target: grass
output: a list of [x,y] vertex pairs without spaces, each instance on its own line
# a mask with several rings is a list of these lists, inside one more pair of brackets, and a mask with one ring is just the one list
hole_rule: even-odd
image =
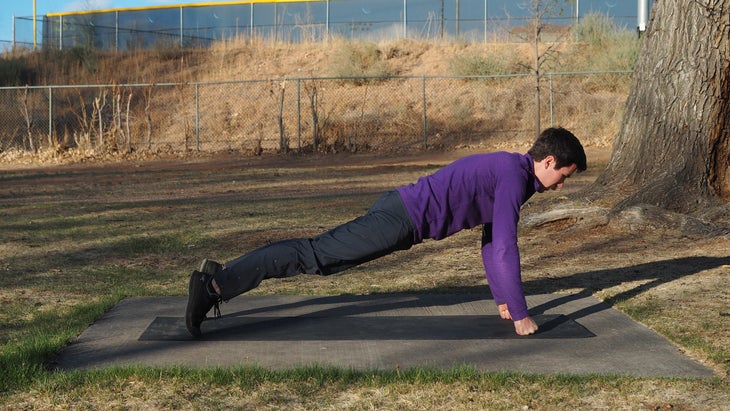
[[[148,163],[134,167],[113,165],[4,171],[0,188],[1,233],[0,262],[0,407],[15,409],[199,409],[509,409],[719,409],[730,397],[727,384],[729,335],[726,326],[717,323],[717,312],[726,312],[728,295],[723,284],[722,266],[678,267],[679,274],[667,274],[665,265],[650,262],[700,254],[722,260],[728,243],[715,239],[687,239],[671,233],[638,234],[603,230],[574,231],[555,248],[557,236],[549,230],[522,230],[523,277],[529,292],[566,292],[578,289],[590,291],[671,339],[685,351],[718,369],[718,378],[704,380],[608,376],[538,375],[482,372],[466,367],[443,371],[426,368],[378,370],[358,370],[312,366],[277,371],[253,367],[201,369],[139,366],[77,371],[54,371],[53,355],[124,296],[185,295],[187,272],[205,256],[226,260],[266,242],[290,237],[311,235],[363,213],[380,193],[433,171],[460,153],[382,159],[374,156],[330,156],[324,165],[319,157],[281,157],[258,159],[218,158],[214,161]],[[402,255],[388,257],[351,270],[350,274],[327,277],[303,276],[264,283],[254,294],[330,294],[394,292],[451,292],[485,286],[477,246],[478,233],[468,231],[439,242],[427,242]],[[593,169],[571,182],[581,187],[596,176]],[[634,274],[632,267],[647,259],[646,267]]]

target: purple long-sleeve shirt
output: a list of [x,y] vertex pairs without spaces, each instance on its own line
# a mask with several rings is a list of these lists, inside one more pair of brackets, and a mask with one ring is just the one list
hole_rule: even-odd
[[415,183],[397,188],[414,226],[414,242],[418,243],[428,238],[439,240],[464,229],[468,229],[483,224],[491,224],[492,240],[482,246],[482,257],[489,285],[496,302],[506,303],[514,321],[520,320],[528,316],[527,307],[522,287],[519,252],[517,241],[517,228],[521,207],[540,187],[534,175],[534,162],[529,154],[498,152],[472,155],[459,159],[430,175],[421,178]]

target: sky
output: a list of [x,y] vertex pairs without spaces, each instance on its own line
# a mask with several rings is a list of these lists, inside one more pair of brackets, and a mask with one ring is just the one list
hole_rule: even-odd
[[[45,14],[62,12],[96,10],[137,7],[149,7],[173,4],[187,4],[199,2],[204,2],[204,0],[36,0],[36,14],[39,18]],[[19,42],[28,42],[32,46],[33,36],[32,24],[33,8],[33,0],[0,0],[0,51],[9,48],[13,37],[13,16],[15,16],[15,39]],[[595,8],[600,12],[608,14],[615,13],[629,15],[635,15],[637,7],[637,0],[579,0],[581,15]],[[489,0],[498,3],[505,0]],[[17,17],[30,17],[27,19],[17,19]],[[39,23],[38,36],[40,36],[41,31]]]

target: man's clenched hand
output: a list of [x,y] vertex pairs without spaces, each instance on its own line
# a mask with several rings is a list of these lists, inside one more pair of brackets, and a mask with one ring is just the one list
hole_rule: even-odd
[[510,314],[508,309],[507,304],[502,304],[498,305],[498,310],[501,318],[507,320],[512,320],[512,318]]
[[538,326],[532,318],[528,316],[522,319],[523,320],[514,321],[515,330],[517,334],[522,336],[527,335],[534,334],[538,330]]
[[[538,327],[536,323],[528,316],[521,320],[514,321],[515,330],[518,335],[528,335],[533,334],[537,331]],[[507,320],[512,320],[511,314],[509,312],[507,304],[501,304],[497,306],[501,318]]]

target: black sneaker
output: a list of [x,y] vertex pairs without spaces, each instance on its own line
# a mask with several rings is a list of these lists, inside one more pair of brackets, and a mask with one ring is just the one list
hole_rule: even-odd
[[213,274],[204,273],[197,271],[193,271],[190,277],[188,302],[185,317],[187,330],[195,337],[200,337],[202,334],[200,327],[201,323],[207,318],[207,313],[214,307],[214,314],[217,318],[221,316],[219,306],[222,298],[214,292],[211,282],[213,278]]

